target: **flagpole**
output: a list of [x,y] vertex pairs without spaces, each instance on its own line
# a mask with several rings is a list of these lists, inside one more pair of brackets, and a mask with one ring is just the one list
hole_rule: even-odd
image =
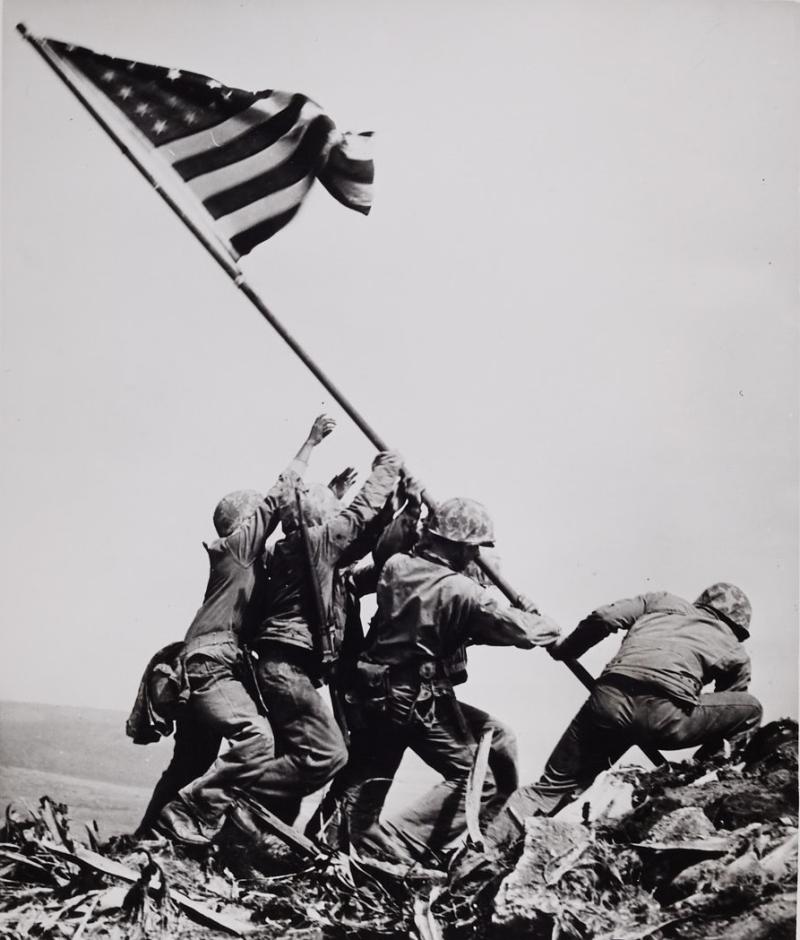
[[[267,307],[256,291],[249,283],[233,257],[183,210],[111,125],[80,90],[58,60],[41,40],[29,33],[24,23],[19,22],[15,28],[60,79],[118,147],[123,154],[192,233],[258,311],[357,426],[378,451],[386,451],[388,446],[326,374]],[[521,596],[485,558],[478,557],[478,565],[513,605],[521,606]],[[589,691],[594,687],[594,679],[582,665],[575,661],[564,661],[566,665]],[[644,751],[656,764],[666,762],[658,752]],[[423,501],[433,511],[436,505],[428,493],[423,493]]]
[[119,148],[123,155],[127,158],[213,257],[235,284],[336,401],[377,449],[382,451],[388,449],[386,444],[346,397],[270,311],[253,287],[248,283],[243,272],[232,257],[210,238],[206,232],[181,208],[144,164],[75,84],[56,58],[49,51],[43,42],[29,33],[23,23],[18,23],[16,28],[61,80]]

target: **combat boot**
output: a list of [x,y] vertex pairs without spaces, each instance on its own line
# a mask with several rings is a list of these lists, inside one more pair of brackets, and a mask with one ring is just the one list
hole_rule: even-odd
[[180,794],[162,809],[153,827],[158,832],[179,843],[198,846],[208,845],[220,831],[224,820],[211,820],[205,816],[191,799]]

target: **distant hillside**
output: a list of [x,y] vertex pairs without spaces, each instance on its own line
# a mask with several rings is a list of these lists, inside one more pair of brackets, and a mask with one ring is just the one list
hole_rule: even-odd
[[113,710],[23,703],[0,702],[0,765],[29,769],[128,786],[151,788],[169,759],[172,747],[171,740],[145,746],[134,745],[125,735],[125,712]]
[[[22,703],[0,702],[0,813],[8,803],[26,799],[33,804],[44,794],[69,805],[72,819],[79,824],[96,818],[105,835],[132,830],[140,818],[154,784],[171,757],[173,743],[171,738],[146,746],[134,745],[125,735],[125,712],[114,710]],[[412,755],[411,759],[404,761],[387,803],[388,813],[400,809],[434,782],[437,776]],[[303,818],[312,811],[317,799],[313,797],[305,802]]]
[[133,830],[140,819],[153,785],[170,757],[172,744],[170,740],[145,747],[134,745],[124,734],[125,713],[114,710],[3,702],[0,706],[0,811],[9,803],[25,801],[35,805],[41,795],[46,794],[69,805],[73,822],[79,825],[96,819],[104,836]]

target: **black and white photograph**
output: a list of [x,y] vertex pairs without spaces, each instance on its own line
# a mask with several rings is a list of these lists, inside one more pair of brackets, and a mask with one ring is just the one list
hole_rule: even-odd
[[0,409],[3,645],[0,660],[0,939],[24,940],[793,940],[797,934],[800,537],[800,3],[786,0],[75,0],[5,0],[2,8]]

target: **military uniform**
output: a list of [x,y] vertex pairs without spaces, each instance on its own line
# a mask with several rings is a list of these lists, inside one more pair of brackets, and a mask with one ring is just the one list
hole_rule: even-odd
[[[263,498],[249,491],[233,494],[218,506],[214,521],[218,528],[232,521],[234,529],[205,547],[209,557],[210,574],[204,600],[185,636],[184,667],[190,695],[176,733],[175,753],[166,777],[160,782],[154,797],[160,802],[175,783],[185,783],[175,799],[166,804],[156,822],[157,827],[185,841],[207,842],[222,826],[227,810],[236,799],[237,789],[252,789],[274,751],[274,739],[269,721],[261,714],[245,684],[247,677],[240,639],[256,600],[259,582],[259,562],[266,540],[279,521],[279,509],[300,481],[299,472],[305,469],[305,464],[295,460]],[[214,760],[222,739],[228,740],[229,747]],[[252,508],[234,504],[240,495],[250,501]],[[244,520],[237,524],[237,515],[244,508]],[[152,817],[155,806],[148,808],[148,819]]]
[[[377,590],[378,607],[358,669],[358,682],[348,697],[361,717],[362,728],[354,740],[349,763],[336,785],[353,843],[364,848],[380,848],[384,837],[376,824],[390,783],[407,747],[441,775],[444,779],[394,822],[415,841],[437,851],[463,831],[466,780],[473,762],[479,733],[493,722],[485,712],[459,704],[444,665],[454,651],[468,644],[508,645],[527,648],[554,641],[558,631],[547,617],[503,607],[471,579],[454,570],[429,549],[421,548],[416,555],[396,554],[384,565]],[[483,793],[484,807],[494,798],[497,788],[490,772]]]
[[[265,616],[254,631],[251,642],[258,655],[255,675],[279,742],[279,753],[264,765],[256,787],[250,791],[288,822],[295,820],[302,798],[325,785],[348,760],[344,738],[316,689],[321,683],[320,664],[314,632],[318,629],[301,535],[297,530],[276,544],[270,563]],[[307,528],[314,568],[326,614],[333,617],[337,625],[337,646],[343,640],[347,590],[343,570],[373,546],[364,536],[394,490],[400,470],[399,458],[384,455],[352,502],[323,523]]]
[[[740,642],[748,635],[750,604],[738,588],[721,583],[707,590],[694,604],[666,592],[644,594],[597,609],[553,650],[558,659],[576,658],[613,631],[626,630],[620,650],[604,669],[591,695],[575,717],[549,757],[540,780],[516,791],[489,829],[486,840],[493,848],[502,848],[519,838],[519,829],[512,816],[551,815],[583,792],[601,771],[613,765],[631,746],[642,744],[671,750],[703,744],[707,752],[716,749],[724,739],[747,738],[760,724],[763,709],[757,699],[746,692],[751,675],[750,660]],[[702,687],[714,680],[715,692],[703,694]]]

